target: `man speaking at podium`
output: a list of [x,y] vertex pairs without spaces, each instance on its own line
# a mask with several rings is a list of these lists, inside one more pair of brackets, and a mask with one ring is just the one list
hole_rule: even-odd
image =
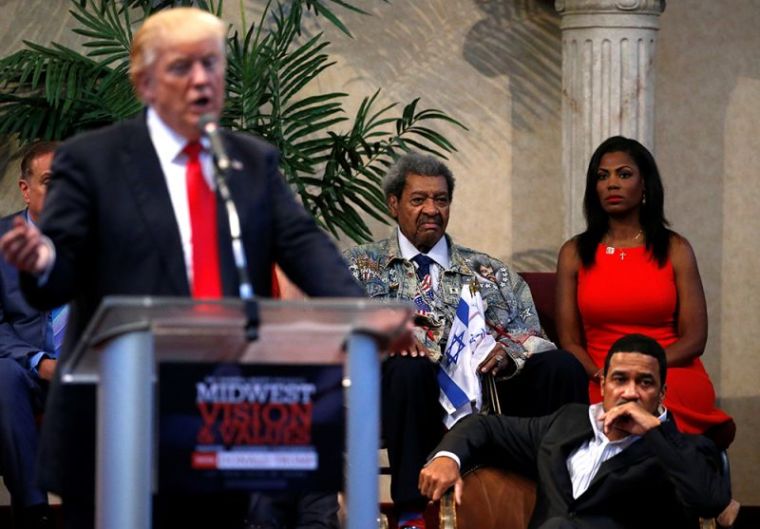
[[[46,205],[38,229],[19,220],[0,241],[6,259],[21,270],[22,289],[31,305],[44,311],[71,302],[69,324],[61,359],[63,364],[104,295],[192,296],[205,299],[239,295],[227,219],[212,178],[213,164],[208,138],[202,137],[199,124],[203,115],[218,119],[224,103],[225,23],[211,14],[195,8],[173,8],[151,15],[133,37],[129,71],[135,92],[148,108],[136,118],[76,137],[63,144],[56,153]],[[225,132],[222,139],[232,164],[227,182],[238,210],[250,280],[257,296],[269,296],[274,261],[309,296],[364,296],[364,290],[355,283],[335,246],[294,198],[277,169],[278,155],[272,147],[249,136]],[[43,487],[62,496],[67,527],[92,527],[95,463],[94,387],[63,385],[57,377],[51,388],[42,436],[41,477]],[[225,507],[218,508],[207,518],[186,501],[176,519],[162,519],[159,525],[177,527],[237,527],[223,523]]]

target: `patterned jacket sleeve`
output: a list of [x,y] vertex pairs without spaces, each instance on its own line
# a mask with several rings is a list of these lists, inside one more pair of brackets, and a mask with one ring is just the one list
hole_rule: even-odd
[[517,302],[519,316],[527,332],[536,336],[544,337],[545,335],[541,327],[538,315],[529,286],[521,276],[505,265],[503,265],[507,272],[509,278],[509,282],[513,285],[512,291]]
[[501,375],[508,377],[516,375],[522,368],[529,354],[523,344],[529,337],[534,336],[545,338],[532,297],[529,287],[522,277],[501,261],[481,255],[481,260],[487,259],[498,285],[500,298],[500,305],[506,309],[492,308],[485,311],[492,318],[489,322],[497,340],[504,345],[507,353],[514,363],[514,369]]

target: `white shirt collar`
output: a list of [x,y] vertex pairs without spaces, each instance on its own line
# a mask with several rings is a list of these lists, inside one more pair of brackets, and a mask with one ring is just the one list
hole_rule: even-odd
[[[182,152],[188,141],[185,137],[179,134],[172,129],[162,120],[154,109],[149,107],[147,111],[146,123],[151,141],[157,155],[179,231],[188,278],[191,283],[193,275],[192,266],[192,247],[191,224],[186,184],[186,172],[187,158]],[[201,143],[204,149],[200,154],[200,161],[204,177],[210,188],[215,189],[213,162],[208,146],[207,138],[201,138]]]
[[[182,152],[189,140],[169,127],[152,107],[148,107],[147,113],[146,122],[150,137],[162,164],[174,162]],[[204,135],[198,140],[206,151],[209,147],[208,140]]]
[[[429,257],[445,270],[449,269],[451,264],[449,247],[445,236],[442,236],[429,252],[423,254]],[[404,259],[409,260],[421,253],[405,236],[397,227],[398,238],[401,255]]]

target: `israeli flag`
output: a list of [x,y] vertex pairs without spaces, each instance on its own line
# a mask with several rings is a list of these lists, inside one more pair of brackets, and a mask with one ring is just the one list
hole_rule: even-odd
[[480,378],[477,368],[496,344],[495,340],[488,332],[484,315],[484,305],[479,290],[466,283],[463,287],[444,353],[439,365],[438,380],[441,389],[439,400],[446,413],[443,424],[450,429],[457,421],[473,412],[478,412],[482,405],[482,391]]

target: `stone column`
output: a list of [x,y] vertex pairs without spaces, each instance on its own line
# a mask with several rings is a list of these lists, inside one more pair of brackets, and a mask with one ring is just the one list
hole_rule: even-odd
[[659,16],[665,8],[665,0],[555,0],[555,7],[561,16],[562,44],[562,159],[565,189],[565,231],[567,238],[585,229],[582,204],[588,162],[594,149],[608,136],[621,135],[637,139],[652,150],[654,143],[654,59],[656,36],[659,26]]

